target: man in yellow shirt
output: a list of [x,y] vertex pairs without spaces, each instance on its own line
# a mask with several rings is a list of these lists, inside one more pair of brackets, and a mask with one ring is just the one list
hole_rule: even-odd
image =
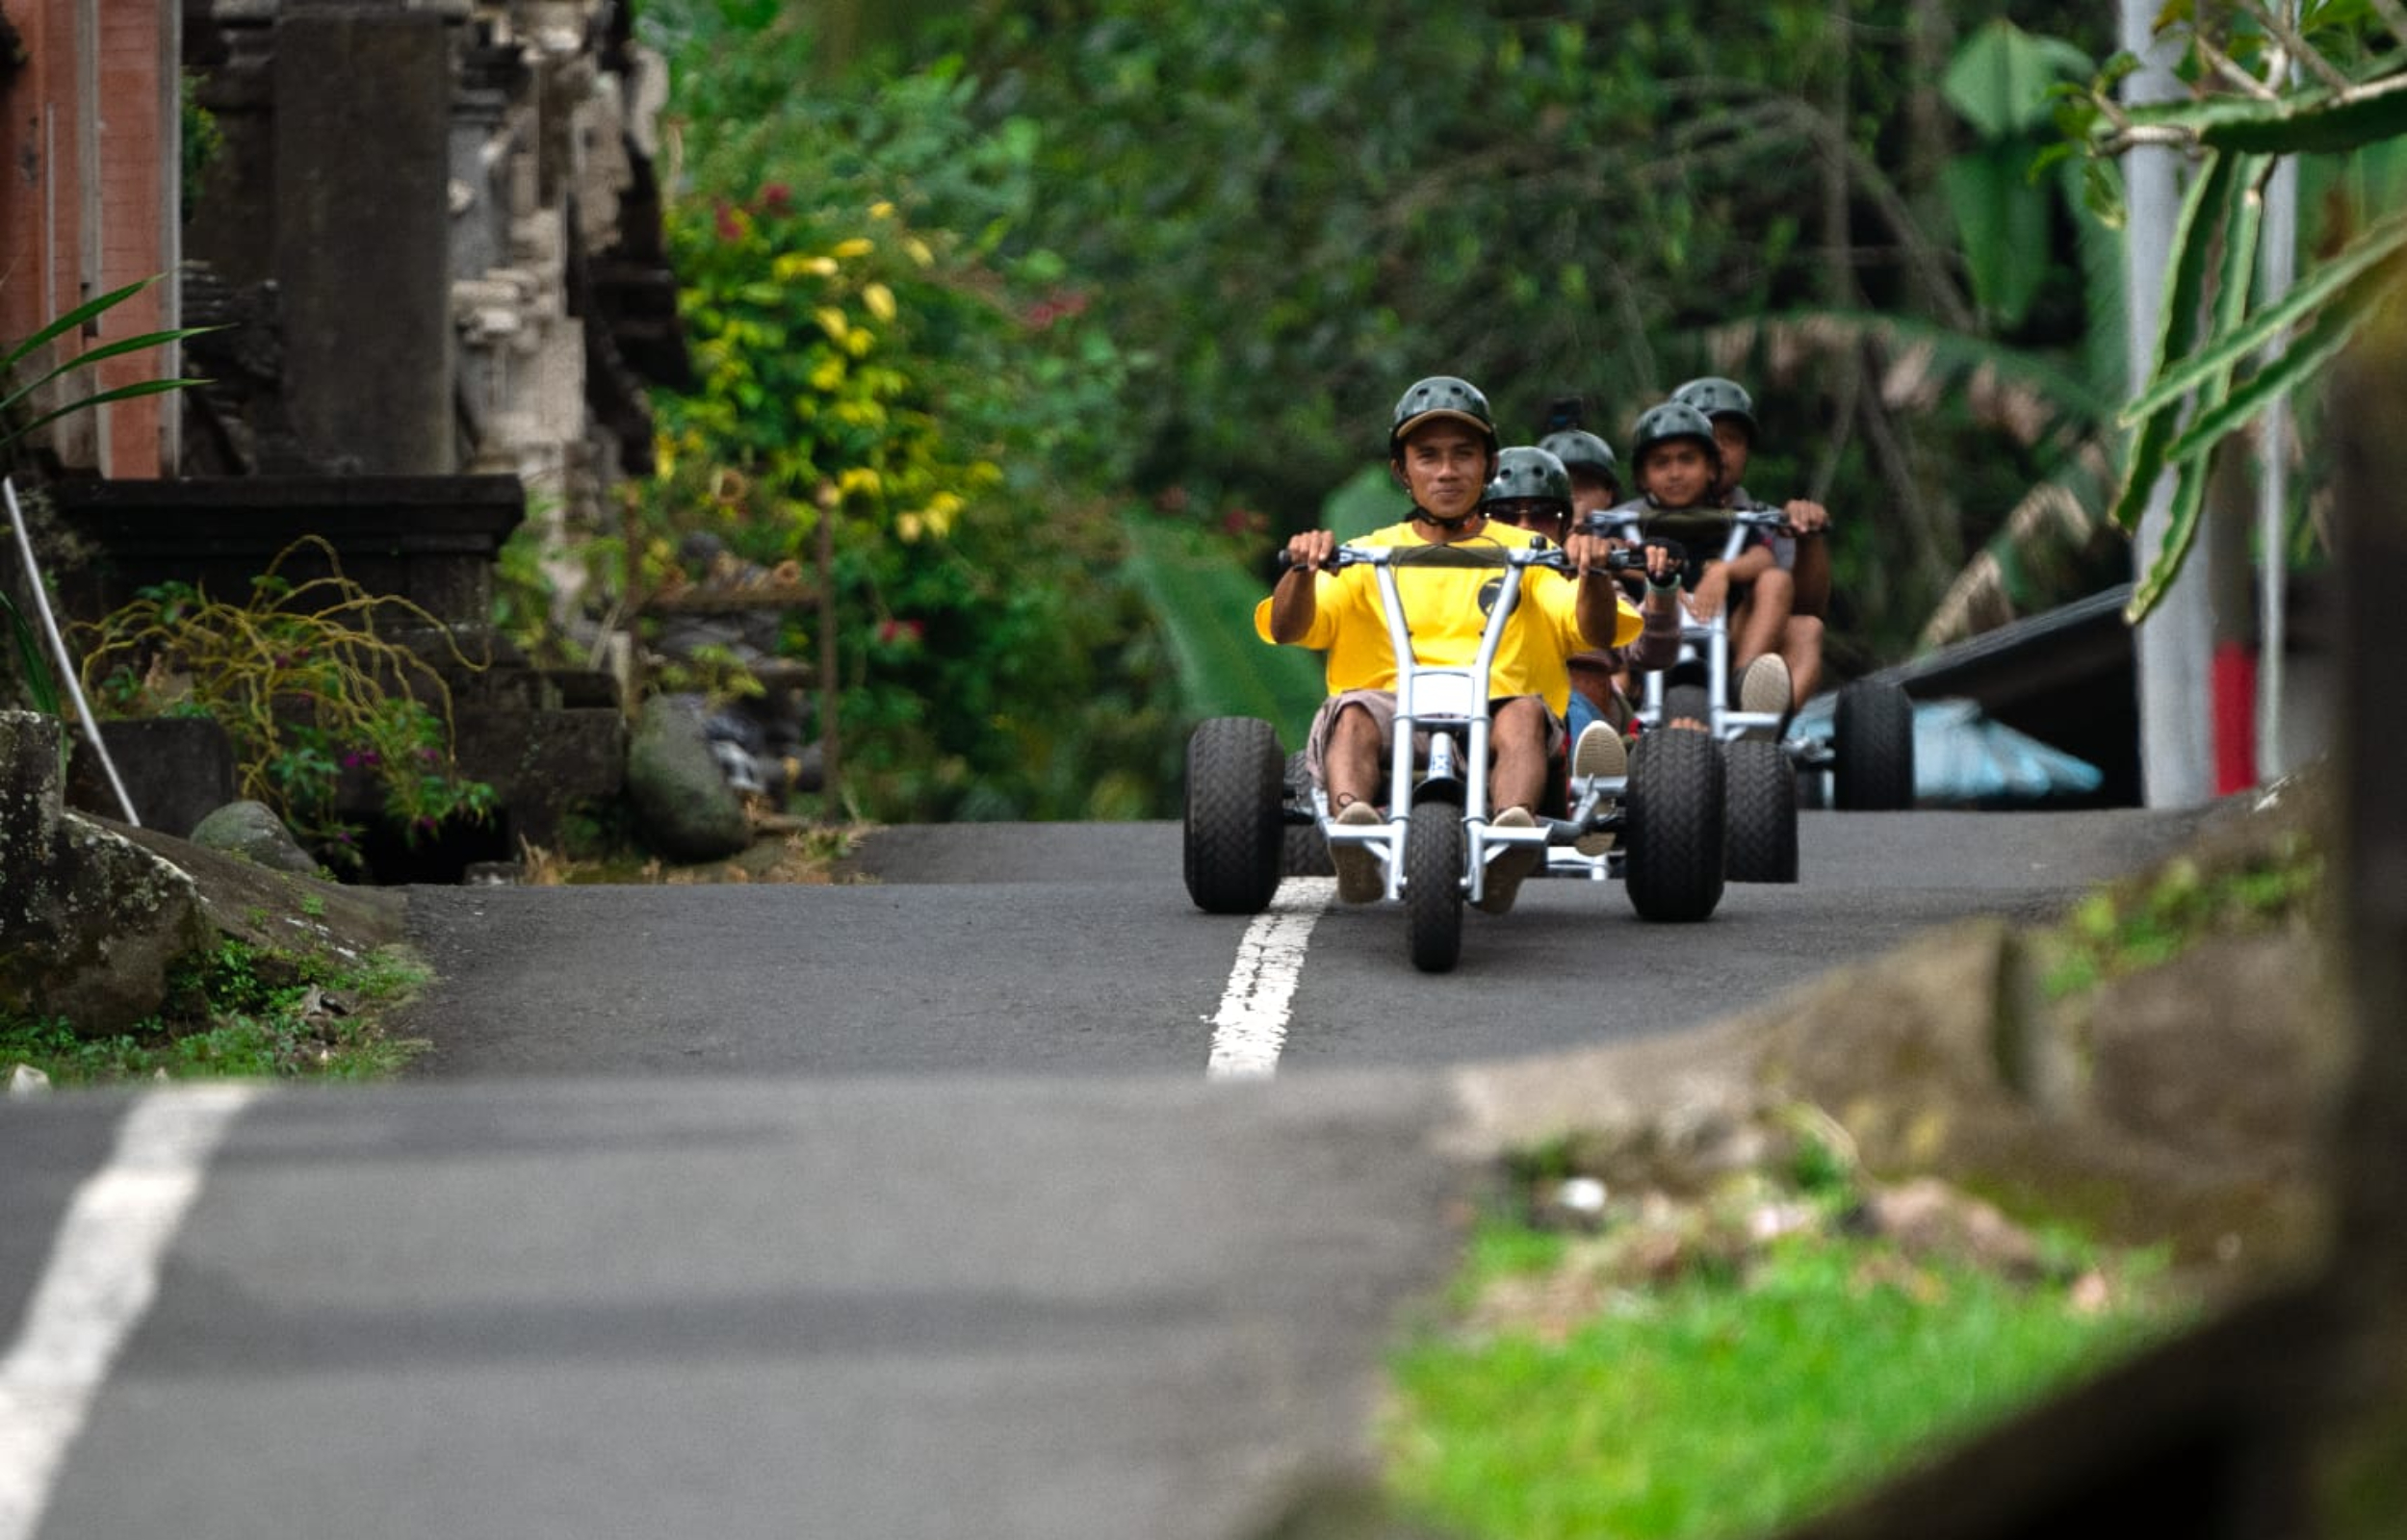
[[[1325,650],[1329,692],[1307,744],[1307,766],[1327,791],[1337,821],[1361,825],[1382,821],[1376,806],[1392,741],[1396,675],[1384,610],[1372,568],[1321,572],[1338,545],[1333,532],[1316,529],[1289,540],[1290,568],[1255,611],[1255,629],[1267,641]],[[1521,573],[1522,591],[1491,672],[1492,825],[1532,828],[1553,758],[1564,745],[1563,706],[1539,692],[1563,676],[1566,655],[1635,639],[1643,622],[1607,573],[1608,542],[1575,533],[1565,546],[1579,578],[1538,567]],[[1499,443],[1488,403],[1479,390],[1451,375],[1416,381],[1396,404],[1389,441],[1391,470],[1412,499],[1411,517],[1358,541],[1362,546],[1446,545],[1478,541],[1543,546],[1543,538],[1486,521],[1479,504],[1497,465]],[[1473,661],[1500,574],[1492,570],[1429,568],[1395,573],[1417,657],[1424,664],[1460,667]],[[1543,854],[1536,846],[1517,846],[1490,866],[1483,907],[1501,913]],[[1382,890],[1374,856],[1360,846],[1335,847],[1340,897],[1352,903],[1375,900]]]

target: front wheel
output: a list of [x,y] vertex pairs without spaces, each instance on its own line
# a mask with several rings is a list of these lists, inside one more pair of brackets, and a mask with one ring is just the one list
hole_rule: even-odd
[[1833,726],[1834,801],[1844,810],[1902,810],[1912,807],[1915,795],[1915,762],[1912,703],[1901,686],[1859,680],[1843,687],[1836,703]]
[[1405,846],[1404,894],[1411,958],[1415,967],[1425,972],[1445,972],[1456,966],[1461,947],[1465,835],[1459,809],[1440,801],[1415,807],[1409,822]]
[[1198,725],[1187,745],[1183,853],[1184,879],[1191,898],[1198,907],[1212,913],[1258,913],[1269,906],[1281,880],[1282,759],[1272,725],[1255,718],[1211,718]]
[[1643,919],[1661,922],[1695,922],[1710,917],[1723,892],[1725,774],[1719,742],[1701,732],[1659,729],[1643,733],[1631,756],[1623,834],[1625,888],[1634,909]]

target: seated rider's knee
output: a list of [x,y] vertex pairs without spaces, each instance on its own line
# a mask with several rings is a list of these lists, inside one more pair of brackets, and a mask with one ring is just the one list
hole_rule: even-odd
[[1536,696],[1524,696],[1506,701],[1494,710],[1490,736],[1500,746],[1509,741],[1524,744],[1543,745],[1546,736],[1547,711],[1543,702]]
[[1751,601],[1756,606],[1773,605],[1785,615],[1793,608],[1796,591],[1795,580],[1791,572],[1773,567],[1759,575],[1754,581]]

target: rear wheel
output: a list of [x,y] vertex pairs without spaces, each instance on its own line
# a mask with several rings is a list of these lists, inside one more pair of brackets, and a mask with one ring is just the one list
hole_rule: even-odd
[[1779,744],[1751,740],[1724,743],[1726,827],[1726,875],[1731,882],[1794,884],[1798,879],[1798,787],[1794,767]]
[[1434,802],[1413,808],[1405,842],[1404,892],[1411,958],[1415,967],[1426,972],[1445,972],[1455,967],[1461,949],[1464,833],[1458,808],[1447,803]]
[[1195,729],[1187,747],[1183,854],[1185,885],[1196,906],[1213,913],[1255,913],[1267,908],[1280,883],[1282,826],[1281,815],[1282,759],[1272,725],[1256,718],[1207,719]]
[[1631,757],[1623,835],[1625,886],[1634,909],[1643,919],[1665,922],[1692,922],[1708,918],[1718,904],[1724,886],[1724,767],[1720,745],[1706,733],[1661,730],[1643,733]]
[[1839,808],[1849,810],[1899,810],[1912,808],[1915,792],[1913,706],[1902,688],[1893,684],[1858,681],[1842,688],[1835,706],[1833,737],[1835,803]]
[[[1316,822],[1301,823],[1287,822],[1282,825],[1282,851],[1281,868],[1283,876],[1333,876],[1334,872],[1326,837]],[[1285,794],[1290,805],[1309,814],[1312,808],[1310,779],[1305,767],[1305,753],[1299,751],[1288,756],[1285,762]]]
[[1682,684],[1668,688],[1663,695],[1662,724],[1666,725],[1683,718],[1692,718],[1709,731],[1711,727],[1711,695],[1703,685]]

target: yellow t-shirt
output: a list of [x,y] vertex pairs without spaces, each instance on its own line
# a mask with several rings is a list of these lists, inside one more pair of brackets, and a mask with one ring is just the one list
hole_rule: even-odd
[[[1490,680],[1494,697],[1540,694],[1559,717],[1567,709],[1569,682],[1566,661],[1569,654],[1600,644],[1581,634],[1576,620],[1577,581],[1548,568],[1524,569],[1514,621],[1500,643]],[[1327,690],[1333,696],[1357,688],[1393,690],[1397,677],[1376,569],[1360,566],[1315,575],[1315,617],[1309,632],[1295,644],[1326,651]],[[1483,594],[1505,575],[1497,569],[1404,566],[1394,571],[1416,655],[1425,665],[1464,666],[1475,660],[1489,607]],[[1432,544],[1405,523],[1387,526],[1350,544],[1364,547],[1418,547]],[[1503,534],[1483,533],[1477,541],[1542,549],[1544,537],[1503,526],[1490,526]],[[1614,646],[1636,637],[1643,621],[1626,599],[1618,601]],[[1271,599],[1264,598],[1254,612],[1257,635],[1269,642]]]

